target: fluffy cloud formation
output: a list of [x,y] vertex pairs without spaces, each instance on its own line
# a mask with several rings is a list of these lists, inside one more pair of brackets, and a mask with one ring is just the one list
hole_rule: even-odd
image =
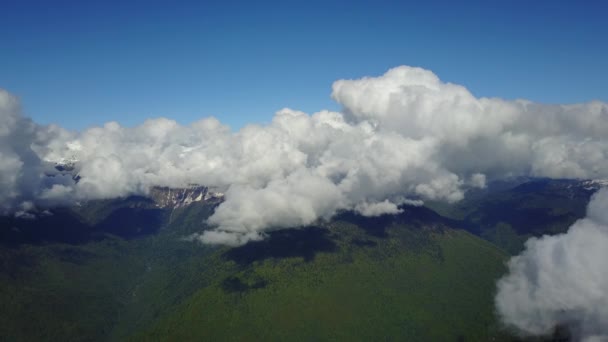
[[53,172],[53,165],[40,160],[40,154],[44,154],[48,146],[52,145],[55,138],[62,135],[57,131],[62,131],[53,126],[41,127],[20,115],[20,107],[17,99],[5,91],[0,89],[0,215],[4,215],[10,212],[23,213],[34,206],[33,202],[44,204],[54,185],[60,186],[65,183],[73,183],[72,177],[58,174],[51,178],[45,176],[49,172]]
[[608,195],[608,189],[603,189],[596,193],[589,204],[586,218],[578,221],[572,225],[566,234],[531,239],[527,241],[525,250],[522,254],[511,259],[509,263],[509,273],[498,282],[498,292],[496,298],[496,306],[505,324],[516,329],[525,335],[550,335],[556,326],[567,326],[576,340],[591,341],[608,341],[608,275],[605,262],[608,258]]
[[[608,104],[597,102],[574,105],[543,105],[527,102],[475,97],[462,86],[443,82],[429,70],[404,66],[390,70],[380,77],[336,81],[331,96],[345,108],[340,112],[321,111],[311,115],[289,109],[280,110],[268,126],[250,125],[235,133],[212,117],[184,126],[164,118],[149,120],[134,128],[127,128],[113,122],[81,132],[68,132],[58,127],[39,126],[20,116],[14,100],[3,100],[0,122],[5,126],[18,121],[23,129],[5,129],[0,132],[1,141],[23,141],[20,145],[11,143],[1,151],[0,182],[4,184],[0,200],[7,209],[28,201],[37,204],[144,194],[153,186],[181,187],[192,183],[215,186],[225,190],[226,198],[208,222],[217,228],[199,236],[204,242],[238,244],[263,237],[264,232],[281,227],[300,227],[348,208],[370,216],[399,212],[398,205],[432,199],[454,202],[463,198],[467,187],[485,187],[486,180],[519,175],[577,178],[608,178]],[[50,178],[41,176],[48,162],[73,157],[77,160],[78,183],[60,173]],[[38,182],[23,181],[37,177]]]

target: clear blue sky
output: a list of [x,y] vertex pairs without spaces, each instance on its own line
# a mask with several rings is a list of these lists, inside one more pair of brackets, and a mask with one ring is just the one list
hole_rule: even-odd
[[0,3],[0,86],[21,98],[25,113],[41,123],[56,123],[71,129],[80,129],[114,120],[126,125],[134,125],[150,117],[164,116],[188,123],[212,114],[235,129],[249,122],[268,123],[276,110],[286,107],[312,112],[325,108],[339,109],[330,98],[331,84],[335,79],[378,75],[392,67],[405,64],[431,69],[444,80],[465,85],[477,96],[496,96],[509,99],[524,98],[547,103],[571,103],[596,99],[608,101],[608,1],[481,1],[477,2],[379,1],[217,1],[49,1],[5,0]]

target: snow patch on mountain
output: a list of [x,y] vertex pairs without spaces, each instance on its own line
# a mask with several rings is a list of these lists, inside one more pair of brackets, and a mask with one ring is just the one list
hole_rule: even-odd
[[196,202],[218,201],[222,201],[224,197],[223,193],[209,187],[192,184],[183,188],[155,187],[151,189],[148,197],[152,199],[159,208],[177,208],[184,207]]
[[585,190],[594,191],[598,190],[603,187],[607,187],[608,185],[608,179],[598,179],[594,180],[589,180],[581,181],[580,186],[582,186]]

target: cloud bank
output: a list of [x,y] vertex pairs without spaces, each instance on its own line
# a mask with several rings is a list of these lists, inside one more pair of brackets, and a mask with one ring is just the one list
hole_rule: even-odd
[[588,206],[586,218],[578,221],[572,225],[566,234],[531,239],[527,241],[525,250],[522,254],[511,259],[509,263],[509,273],[498,282],[498,293],[495,300],[498,311],[506,325],[514,328],[525,335],[550,335],[557,325],[568,327],[576,340],[591,341],[608,341],[608,273],[606,269],[606,260],[608,260],[608,235],[608,189],[602,189],[594,195]]
[[[225,192],[225,200],[207,222],[216,228],[198,236],[204,242],[236,245],[263,238],[265,232],[280,227],[299,227],[333,215],[339,210],[350,209],[370,216],[399,212],[398,205],[429,200],[457,201],[463,198],[468,187],[484,187],[487,180],[513,176],[538,176],[560,178],[608,178],[608,104],[600,102],[569,105],[544,105],[521,100],[508,101],[497,98],[476,98],[463,86],[443,82],[431,71],[402,65],[380,76],[335,81],[331,97],[344,108],[341,112],[322,111],[309,114],[290,109],[280,110],[268,126],[249,125],[235,133],[214,118],[206,118],[186,126],[164,118],[148,120],[137,127],[123,127],[114,122],[80,132],[70,132],[56,126],[39,126],[20,115],[17,101],[6,92],[0,93],[0,185],[0,200],[3,210],[9,211],[25,204],[40,205],[147,193],[152,186],[178,187],[193,183],[221,187]],[[68,175],[46,176],[53,161],[73,157],[77,160],[76,169],[81,181],[76,182]]]

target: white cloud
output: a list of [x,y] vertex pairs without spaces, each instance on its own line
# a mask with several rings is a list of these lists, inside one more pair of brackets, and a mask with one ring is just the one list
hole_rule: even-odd
[[[271,181],[264,188],[256,188],[249,186],[233,186],[225,193],[226,201],[219,206],[212,217],[208,220],[208,224],[217,225],[219,231],[242,236],[253,236],[257,233],[284,227],[297,227],[311,224],[321,217],[329,218],[339,209],[344,208],[346,204],[342,194],[336,185],[326,178],[313,174],[308,171],[298,171],[284,178]],[[216,239],[216,235],[203,235],[203,241],[212,242]]]
[[477,188],[481,188],[482,189],[486,187],[486,177],[484,174],[476,173],[470,176],[470,185]]
[[[44,151],[49,150],[45,147],[62,130],[54,126],[44,127],[34,124],[31,120],[21,116],[18,100],[7,92],[0,89],[0,214],[6,214],[10,212],[19,213],[24,206],[30,208],[30,201],[36,200],[45,190],[50,181],[43,175],[52,169],[51,165],[42,161],[36,151]],[[19,215],[24,216],[24,212]]]
[[550,334],[557,325],[568,326],[577,340],[598,341],[608,340],[608,279],[605,262],[608,258],[608,189],[603,189],[594,195],[588,207],[587,218],[578,221],[572,225],[566,234],[531,239],[527,241],[525,252],[509,260],[509,273],[498,282],[498,292],[496,298],[496,306],[504,323],[525,335],[541,335]]
[[383,200],[385,201],[372,203],[364,202],[359,204],[355,206],[355,210],[359,213],[364,216],[372,217],[387,214],[397,214],[403,212],[397,205],[387,200]]
[[[207,118],[186,126],[164,118],[148,120],[139,126],[127,129],[114,122],[78,133],[66,131],[56,126],[39,126],[20,116],[17,101],[5,92],[0,97],[0,185],[0,202],[6,210],[25,200],[45,205],[55,202],[145,194],[154,186],[180,187],[192,183],[216,186],[226,191],[226,198],[209,221],[221,236],[234,235],[233,241],[244,242],[278,227],[299,227],[333,215],[337,210],[348,209],[369,213],[396,212],[399,197],[421,200],[457,201],[463,198],[467,186],[483,187],[486,181],[506,176],[528,175],[553,177],[608,178],[608,105],[600,102],[564,106],[474,97],[465,87],[443,82],[429,70],[404,66],[390,70],[382,76],[334,82],[332,97],[345,108],[342,112],[321,111],[311,115],[289,109],[280,110],[268,126],[250,125],[235,133],[214,118]],[[77,157],[80,181],[76,183],[65,177],[44,178],[40,176],[49,169],[44,161],[65,159]],[[210,235],[205,241],[226,241]]]

